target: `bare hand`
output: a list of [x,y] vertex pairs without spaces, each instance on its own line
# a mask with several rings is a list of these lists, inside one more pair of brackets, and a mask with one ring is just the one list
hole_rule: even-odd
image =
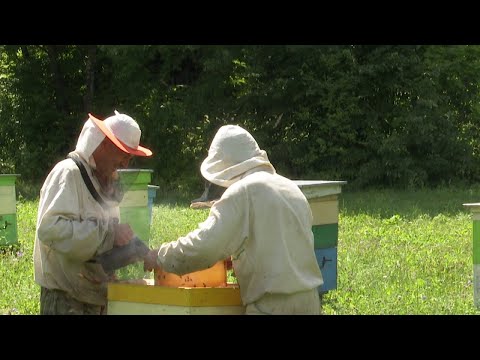
[[159,249],[153,249],[155,250],[150,250],[150,252],[145,256],[144,261],[144,271],[149,271],[149,272],[156,268],[157,268],[161,267],[157,264],[158,250]]
[[129,224],[115,224],[114,227],[115,234],[114,237],[114,246],[122,246],[127,245],[134,236],[134,233]]

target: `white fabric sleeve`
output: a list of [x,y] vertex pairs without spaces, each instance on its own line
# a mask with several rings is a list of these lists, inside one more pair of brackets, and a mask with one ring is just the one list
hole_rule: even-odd
[[235,253],[241,246],[248,234],[248,228],[245,224],[248,218],[248,209],[244,191],[226,191],[220,200],[215,203],[210,210],[208,218],[203,222],[199,224],[198,228],[173,242],[165,243],[160,246],[158,253],[157,262],[165,271],[181,275],[205,269]]
[[80,204],[79,184],[72,169],[59,169],[50,173],[49,180],[45,186],[41,204],[39,204],[38,235],[39,240],[48,246],[69,257],[81,261],[85,261],[93,257],[101,244],[107,238],[108,224],[104,224],[95,212],[94,208],[90,209],[80,209],[85,204]]

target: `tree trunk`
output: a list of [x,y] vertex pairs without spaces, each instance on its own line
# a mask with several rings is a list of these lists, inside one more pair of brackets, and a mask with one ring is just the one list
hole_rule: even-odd
[[49,58],[50,66],[51,71],[54,78],[55,89],[56,107],[59,112],[64,115],[68,114],[66,101],[65,100],[65,86],[62,74],[57,60],[58,50],[56,45],[45,45],[46,50]]
[[94,88],[95,65],[96,63],[96,45],[86,45],[86,54],[87,52],[86,58],[85,79],[86,91],[84,97],[84,109],[87,113],[92,111],[93,104]]

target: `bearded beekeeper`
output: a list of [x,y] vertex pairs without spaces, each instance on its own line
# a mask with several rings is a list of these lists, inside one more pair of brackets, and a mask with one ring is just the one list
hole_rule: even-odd
[[90,259],[111,249],[115,246],[127,245],[134,235],[129,224],[119,224],[119,204],[120,198],[115,182],[117,169],[128,167],[129,162],[133,156],[152,156],[152,151],[139,145],[141,135],[141,131],[136,121],[129,116],[116,111],[114,115],[102,121],[90,114],[81,131],[75,150],[69,153],[67,158],[57,163],[48,175],[41,189],[38,211],[34,252],[34,279],[41,287],[40,314],[105,314],[107,302],[107,282],[109,278],[100,264],[89,262]]
[[323,278],[314,253],[314,237],[312,231],[312,213],[307,199],[294,182],[278,174],[269,160],[266,152],[260,149],[256,141],[248,131],[237,125],[226,125],[219,129],[212,142],[207,156],[200,168],[203,178],[226,189],[220,199],[211,206],[208,218],[193,231],[175,241],[162,244],[159,249],[150,251],[144,261],[145,270],[150,271],[156,268],[180,275],[205,269],[231,256],[243,303],[246,307],[246,314],[321,314],[321,305],[317,288],[323,284]]

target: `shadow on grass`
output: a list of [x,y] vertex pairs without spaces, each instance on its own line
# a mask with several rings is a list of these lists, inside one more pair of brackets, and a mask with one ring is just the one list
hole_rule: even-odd
[[380,218],[389,218],[395,215],[399,215],[403,218],[410,219],[416,218],[421,215],[426,215],[434,217],[440,214],[447,216],[454,216],[460,214],[469,214],[471,211],[462,204],[467,203],[473,203],[480,202],[480,187],[476,186],[459,188],[449,187],[434,189],[403,190],[383,189],[375,189],[360,191],[349,192],[347,186],[342,189],[342,193],[339,198],[339,207],[340,213],[351,216],[362,214]]
[[169,206],[173,206],[190,207],[191,200],[199,196],[198,194],[194,194],[190,192],[170,191],[158,191],[154,203],[155,204],[160,204]]
[[10,244],[8,245],[0,245],[0,255],[4,255],[8,254],[9,255],[18,254],[18,253],[20,250],[21,249],[20,244]]
[[[434,217],[440,214],[447,216],[454,216],[460,214],[469,214],[470,210],[462,204],[467,203],[473,203],[480,202],[480,186],[446,187],[431,189],[411,189],[407,190],[389,189],[374,189],[350,191],[347,185],[342,188],[342,192],[339,197],[339,210],[341,214],[352,216],[363,214],[379,218],[391,218],[394,214],[406,219],[413,219],[423,215]],[[192,199],[198,198],[199,193],[190,191],[158,191],[154,204],[189,207]]]

